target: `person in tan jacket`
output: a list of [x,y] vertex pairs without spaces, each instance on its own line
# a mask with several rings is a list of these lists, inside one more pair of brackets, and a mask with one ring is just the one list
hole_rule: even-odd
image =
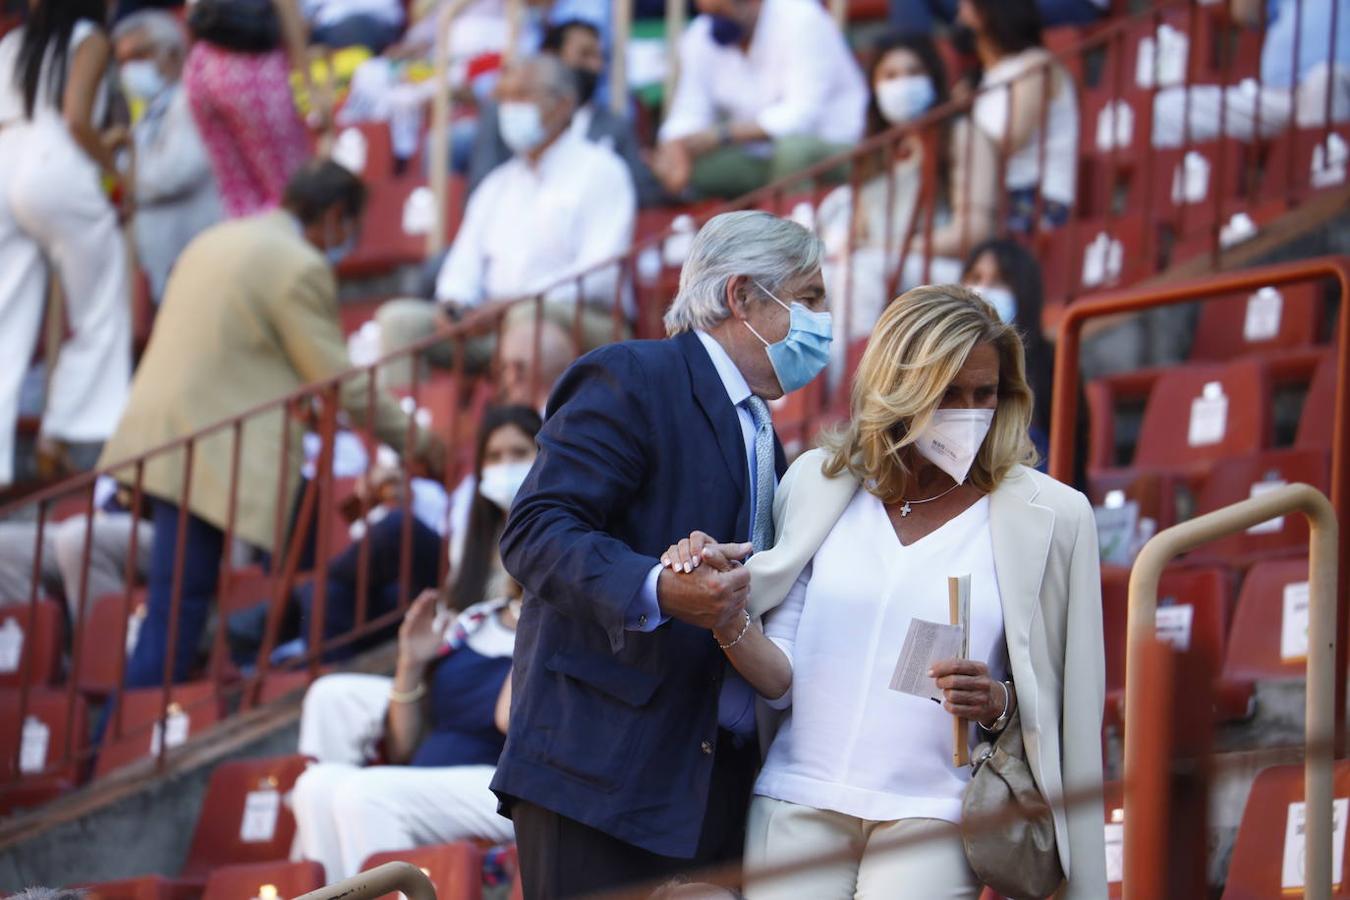
[[[185,249],[168,281],[151,340],[135,376],[126,409],[100,460],[123,485],[135,485],[136,466],[119,464],[278,399],[308,384],[328,380],[351,367],[338,318],[334,265],[356,240],[367,194],[359,179],[338,165],[325,161],[307,164],[289,182],[281,209],[222,224],[203,233]],[[287,520],[298,487],[302,454],[301,423],[284,408],[274,406],[246,418],[241,428],[223,427],[173,450],[152,454],[144,466],[142,485],[156,526],[148,589],[148,614],[125,676],[128,688],[163,683],[168,653],[174,580],[182,580],[172,671],[174,681],[187,677],[217,584],[226,530],[232,521],[234,537],[265,552],[279,548],[277,529]],[[369,427],[382,442],[403,449],[409,422],[391,395],[377,391],[372,411],[365,377],[343,379],[338,399],[352,425]],[[420,462],[438,471],[445,451],[430,433],[416,429],[413,450]],[[232,470],[235,434],[240,441],[237,476]],[[185,465],[191,454],[191,480],[184,486]],[[176,571],[175,556],[182,542],[181,571]]]

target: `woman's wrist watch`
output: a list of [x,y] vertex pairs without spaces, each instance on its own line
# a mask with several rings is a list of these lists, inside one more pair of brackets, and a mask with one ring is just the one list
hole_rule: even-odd
[[986,731],[992,734],[997,734],[1003,731],[1007,724],[1012,712],[1012,693],[1008,682],[996,682],[1003,690],[1004,703],[1002,712],[989,726],[981,723],[981,727]]

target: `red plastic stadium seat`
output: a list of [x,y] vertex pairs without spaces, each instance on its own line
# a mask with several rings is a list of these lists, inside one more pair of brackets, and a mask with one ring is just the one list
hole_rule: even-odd
[[[483,850],[473,842],[456,842],[374,854],[361,865],[362,872],[392,861],[404,861],[422,869],[433,883],[438,897],[444,900],[479,900],[482,896],[482,872]],[[399,894],[383,895],[379,900],[398,900]]]
[[1190,357],[1194,361],[1221,361],[1244,355],[1253,355],[1269,351],[1310,347],[1317,341],[1321,322],[1320,286],[1314,282],[1277,287],[1270,287],[1248,294],[1241,300],[1226,298],[1206,301],[1202,306]]
[[1141,213],[1132,213],[1125,216],[1080,220],[1038,236],[1038,247],[1044,266],[1047,303],[1057,303],[1069,298],[1105,290],[1130,283],[1154,270],[1149,252],[1146,223]]
[[0,688],[18,686],[26,679],[30,685],[50,684],[59,676],[61,651],[64,641],[64,615],[57,601],[41,598],[34,607],[26,601],[10,605],[0,606]]
[[29,808],[41,805],[75,786],[79,769],[78,753],[84,747],[88,721],[86,703],[80,696],[70,698],[66,690],[36,689],[29,691],[22,724],[19,719],[22,701],[20,688],[8,688],[0,692],[0,775],[0,815],[20,807]]
[[1224,677],[1248,680],[1270,680],[1302,678],[1306,675],[1306,651],[1308,559],[1304,557],[1260,562],[1250,569],[1243,584],[1235,614],[1223,669]]
[[1317,448],[1329,451],[1332,446],[1336,406],[1336,381],[1337,359],[1335,353],[1329,353],[1317,366],[1305,398],[1294,446],[1302,448]]
[[1345,187],[1350,163],[1350,126],[1333,124],[1329,132],[1321,127],[1292,129],[1268,142],[1268,150],[1261,163],[1260,198],[1295,203],[1323,190],[1332,190]]
[[149,875],[124,880],[105,882],[83,886],[85,900],[173,900],[175,894],[172,883],[160,876]]
[[[82,692],[95,696],[105,696],[116,691],[129,649],[125,649],[128,604],[125,593],[116,593],[102,596],[94,600],[84,622],[81,626],[77,650],[79,659],[78,686]],[[144,587],[132,591],[130,606],[132,617],[143,615],[146,593]]]
[[354,171],[368,186],[375,187],[394,178],[394,159],[390,128],[387,122],[361,122],[338,129],[333,148],[333,158]]
[[[1289,450],[1267,451],[1217,462],[1205,480],[1198,498],[1197,513],[1204,514],[1258,495],[1263,491],[1285,484],[1306,483],[1325,493],[1328,489],[1328,455],[1323,450]],[[1195,552],[1195,558],[1218,559],[1233,565],[1245,565],[1262,557],[1306,552],[1309,531],[1306,518],[1299,513],[1268,522],[1242,533],[1227,536],[1206,544]]]
[[[162,690],[158,686],[127,691],[119,698],[119,707],[109,715],[108,736],[99,754],[95,775],[100,777],[123,766],[154,756],[161,712]],[[171,691],[166,743],[169,750],[181,742],[219,721],[220,711],[215,685],[209,682],[176,684]],[[116,730],[120,714],[121,728]]]
[[308,764],[308,759],[298,754],[265,759],[233,761],[219,765],[212,772],[182,874],[186,878],[204,877],[218,866],[272,861],[287,858],[295,832],[295,817],[284,799]]
[[[1222,900],[1268,900],[1272,898],[1303,897],[1302,890],[1282,890],[1285,855],[1299,853],[1298,846],[1286,846],[1291,805],[1304,800],[1304,767],[1298,765],[1266,768],[1255,779],[1243,813],[1232,855]],[[1350,760],[1337,760],[1334,765],[1333,784],[1333,802],[1350,797]],[[1333,887],[1332,897],[1350,898],[1350,879],[1342,879],[1340,885]],[[1295,863],[1301,873],[1301,864]]]
[[[1158,590],[1159,634],[1206,653],[1214,672],[1218,671],[1223,659],[1230,608],[1231,586],[1229,572],[1219,567],[1165,569]],[[1126,666],[1128,591],[1128,569],[1104,566],[1102,587],[1107,691],[1107,720],[1117,724],[1123,722]],[[1252,690],[1250,683],[1236,680],[1219,684],[1215,693],[1216,717],[1221,720],[1239,719],[1248,714]],[[1179,612],[1188,606],[1190,613]]]
[[[207,881],[202,900],[258,900],[265,893],[276,898],[293,898],[325,886],[323,866],[315,862],[279,862],[227,866],[214,870]],[[262,890],[269,885],[275,889],[275,893]]]
[[1209,464],[1216,460],[1262,449],[1268,442],[1270,430],[1270,391],[1262,366],[1254,361],[1241,361],[1225,365],[1188,365],[1162,372],[1150,393],[1133,462],[1136,468],[1183,470]]

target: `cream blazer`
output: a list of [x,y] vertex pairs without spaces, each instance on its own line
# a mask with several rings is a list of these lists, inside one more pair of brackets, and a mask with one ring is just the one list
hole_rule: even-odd
[[[1104,653],[1098,545],[1092,508],[1083,494],[1027,467],[1014,469],[990,496],[990,527],[1010,665],[1017,691],[1024,740],[1031,771],[1052,808],[1059,855],[1068,880],[1057,896],[1074,900],[1097,900],[1106,894],[1102,797],[1066,809],[1063,793],[1099,787],[1102,780],[1101,730],[1104,699]],[[810,562],[861,485],[848,473],[832,478],[824,476],[825,451],[813,450],[802,455],[786,473],[775,495],[774,514],[777,537],[775,548],[754,555],[747,565],[752,577],[749,606],[757,620],[782,602],[806,565]],[[767,748],[778,721],[767,706],[760,703],[761,746]]]

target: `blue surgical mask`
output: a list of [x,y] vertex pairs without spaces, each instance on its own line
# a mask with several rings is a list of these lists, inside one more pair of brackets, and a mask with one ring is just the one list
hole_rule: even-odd
[[148,101],[159,95],[165,88],[166,82],[154,61],[145,59],[130,60],[120,66],[120,79],[125,92],[135,99]]
[[766,351],[784,394],[798,390],[812,381],[829,363],[832,338],[832,318],[829,312],[813,312],[796,300],[789,306],[756,281],[756,286],[790,313],[789,331],[783,339],[774,343],[767,342],[747,321],[746,325],[765,345]]
[[525,154],[542,144],[546,134],[539,108],[534,103],[514,101],[501,103],[498,113],[499,128],[503,140],[515,154]]
[[878,108],[883,116],[889,123],[894,124],[910,121],[920,116],[931,107],[936,98],[936,93],[931,78],[925,75],[908,75],[888,79],[875,84],[875,95]]
[[326,247],[324,253],[330,265],[337,266],[350,255],[357,245],[357,232],[355,227],[349,227],[347,236],[339,245]]
[[992,285],[994,286],[974,287],[970,288],[994,308],[1001,321],[1007,324],[1013,324],[1016,318],[1017,310],[1017,301],[1011,290],[1005,286]]
[[744,37],[745,29],[738,21],[724,16],[711,15],[711,36],[713,41],[720,46],[729,46],[739,43]]

